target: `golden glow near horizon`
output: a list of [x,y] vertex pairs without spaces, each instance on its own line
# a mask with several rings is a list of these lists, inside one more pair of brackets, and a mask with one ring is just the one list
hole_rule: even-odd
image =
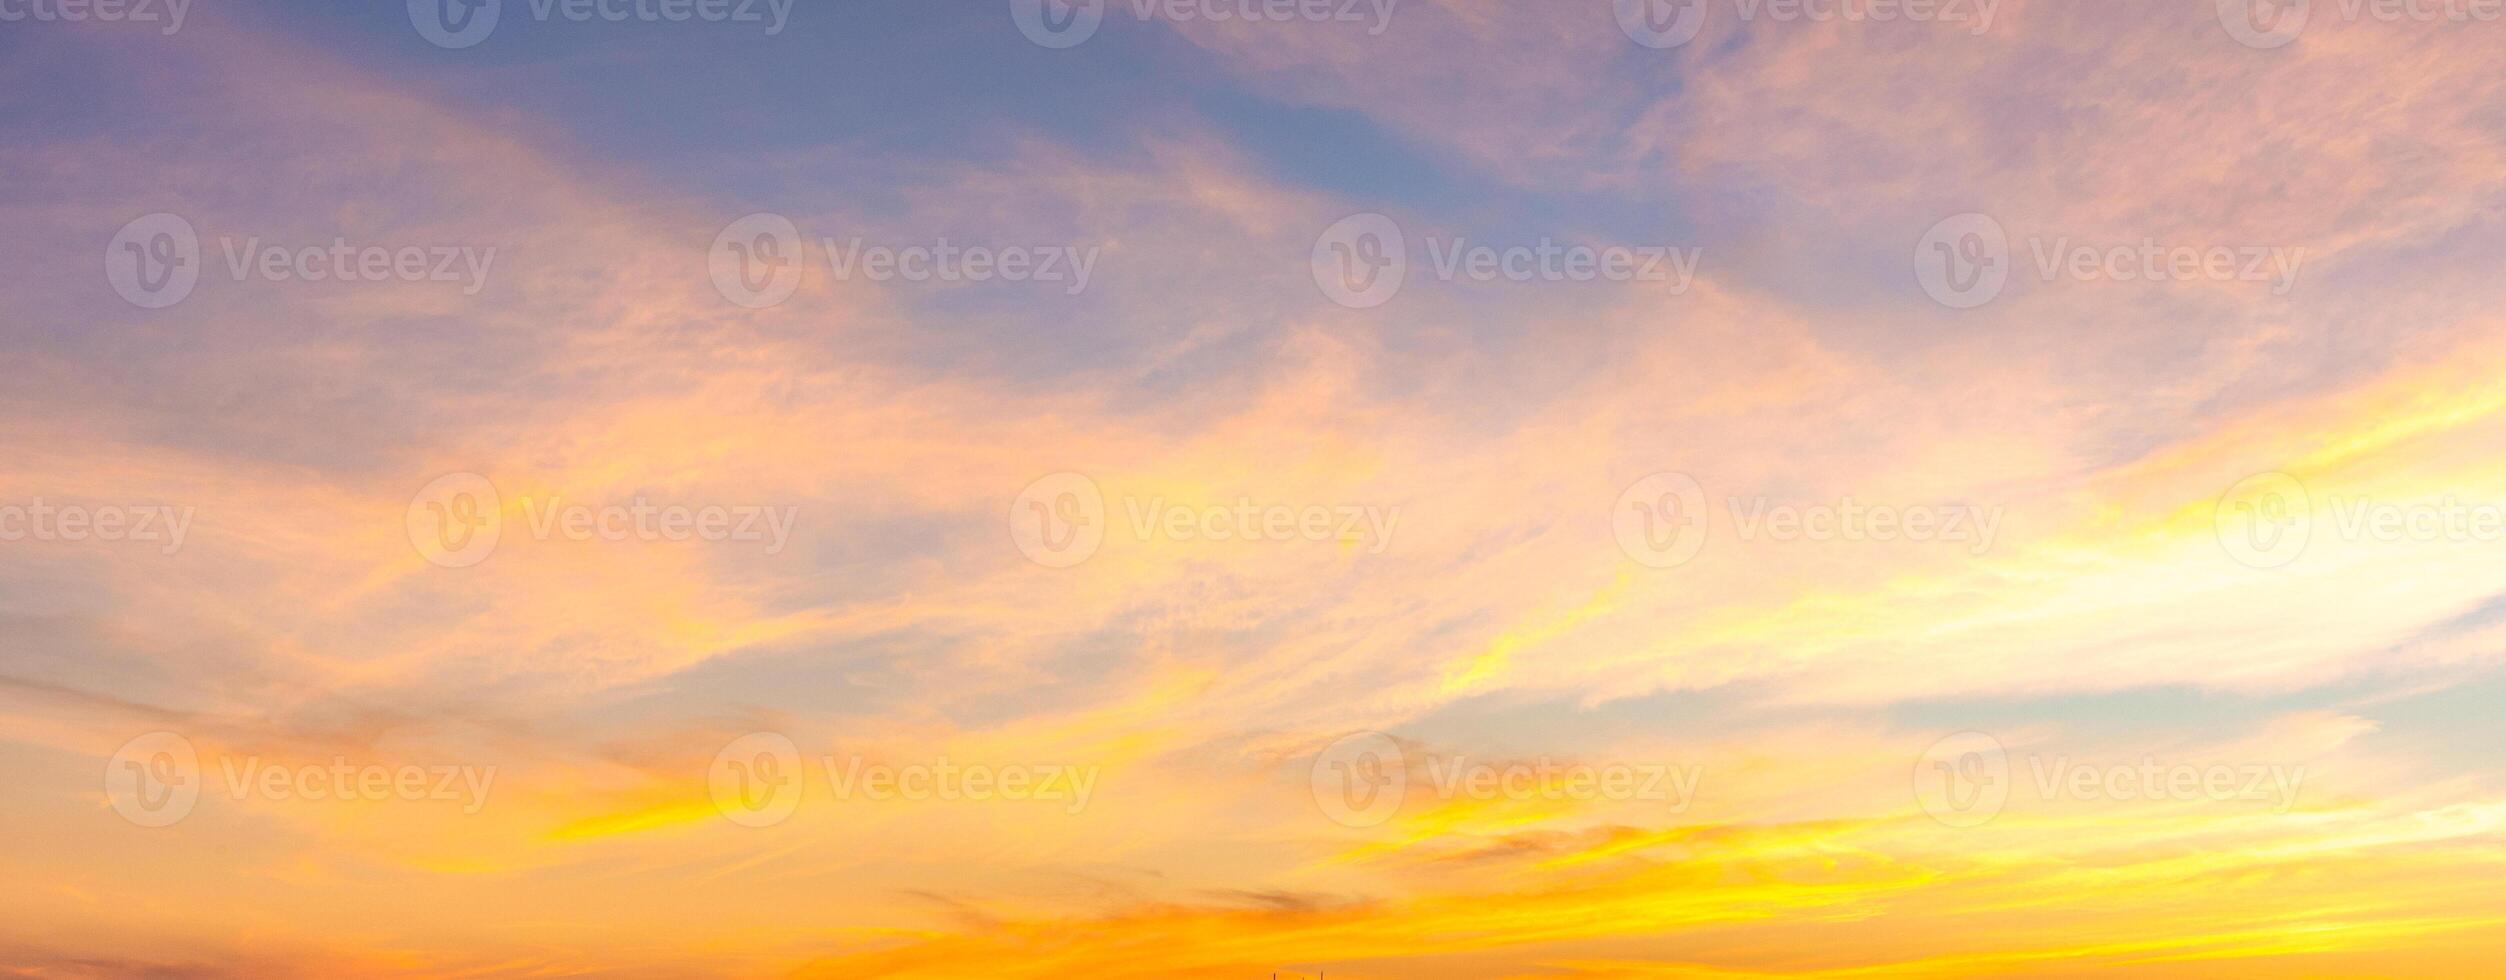
[[2468,976],[2506,957],[2506,771],[2488,759],[2506,686],[2506,133],[2505,18],[2283,5],[1824,5],[1408,0],[1350,6],[1013,2],[891,9],[460,3],[321,12],[282,6],[0,4],[6,400],[0,500],[0,973],[8,976],[1191,978]]

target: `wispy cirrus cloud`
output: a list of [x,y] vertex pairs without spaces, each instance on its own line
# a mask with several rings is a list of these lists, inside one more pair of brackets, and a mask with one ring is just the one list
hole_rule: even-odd
[[[2330,22],[2282,52],[2238,47],[2208,14],[2001,4],[1992,28],[1717,19],[1675,50],[1633,44],[1610,10],[1411,2],[1384,31],[1167,18],[1062,56],[1189,51],[1195,91],[1105,135],[1056,118],[987,133],[995,156],[953,159],[838,135],[723,150],[719,184],[595,143],[600,119],[530,109],[488,114],[269,21],[208,11],[162,42],[82,28],[11,46],[63,106],[10,102],[2,344],[15,362],[0,506],[187,508],[186,537],[13,539],[0,574],[0,762],[28,792],[1,811],[43,845],[11,855],[0,961],[65,975],[620,972],[1216,976],[1303,967],[1361,976],[2099,972],[2354,968],[2397,956],[2434,975],[2489,951],[2495,775],[2431,761],[2441,737],[2392,730],[2426,696],[2495,672],[2496,540],[2445,515],[2497,499],[2498,332],[2484,265],[2498,194],[2482,35]],[[1340,306],[1311,261],[1326,228],[1376,210],[1417,241],[1701,247],[1694,281],[1515,282],[1438,274],[1423,243],[1391,303]],[[2040,272],[2047,242],[2133,247],[2140,243],[2307,249],[2297,288]],[[826,251],[944,245],[1089,252],[1088,284],[848,277]],[[1907,265],[1927,226],[1974,209],[2007,228],[2012,286],[1974,310],[1948,311]],[[1390,203],[1286,164],[1269,128],[1309,110],[1434,169]],[[127,304],[98,265],[118,229],[150,212],[180,214],[199,236],[198,285],[163,310]],[[152,731],[185,737],[204,801],[168,828],[130,825],[95,774]],[[238,771],[492,767],[479,800],[305,799],[237,783]],[[495,253],[471,283],[418,276],[306,282],[233,257],[349,244]],[[723,230],[762,211],[801,230],[797,288],[754,310],[714,280]],[[1993,738],[2009,800],[1966,827],[1921,791],[1943,737],[1962,727]],[[1379,732],[1403,781],[1380,824],[1335,819],[1331,745]],[[1054,797],[978,801],[860,787],[860,766],[936,774],[941,764],[1064,781]],[[730,819],[767,771],[725,753],[758,732],[790,741],[791,815],[761,827]],[[2145,762],[2163,773],[2263,767],[2283,797],[2119,793]],[[1577,768],[1685,775],[1676,796],[1575,788]],[[480,514],[420,491],[466,473],[495,490]],[[1692,478],[1702,508],[1665,509],[1653,474]],[[2181,718],[2133,706],[2146,691],[2193,692]],[[2043,773],[2092,766],[2089,791]],[[675,536],[640,514],[694,514]]]

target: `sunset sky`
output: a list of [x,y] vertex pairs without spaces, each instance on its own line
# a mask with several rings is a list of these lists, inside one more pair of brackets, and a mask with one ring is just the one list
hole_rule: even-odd
[[0,975],[39,977],[1487,978],[2480,976],[2506,955],[2506,79],[2506,15],[2476,0],[2114,0],[478,0],[0,0]]

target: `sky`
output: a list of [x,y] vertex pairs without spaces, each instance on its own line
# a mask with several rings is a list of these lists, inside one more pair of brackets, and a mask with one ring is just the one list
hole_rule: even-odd
[[2506,11],[2479,0],[1685,0],[92,0],[0,3],[0,974],[36,977],[1645,977],[2476,976],[2506,954],[2506,714],[2506,74]]

